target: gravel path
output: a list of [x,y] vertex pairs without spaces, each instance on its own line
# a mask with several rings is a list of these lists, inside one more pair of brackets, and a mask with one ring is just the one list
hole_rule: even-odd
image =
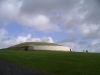
[[9,63],[5,62],[0,60],[0,75],[49,75],[42,72],[39,72],[39,71],[27,68],[26,68],[19,66]]

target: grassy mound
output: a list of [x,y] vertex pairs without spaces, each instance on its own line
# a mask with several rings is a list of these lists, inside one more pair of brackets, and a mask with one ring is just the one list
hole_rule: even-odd
[[54,46],[60,46],[60,45],[52,43],[40,42],[26,42],[24,43],[18,44],[10,47],[6,49],[15,50],[21,50],[19,49],[26,47],[24,46],[33,45],[41,45]]

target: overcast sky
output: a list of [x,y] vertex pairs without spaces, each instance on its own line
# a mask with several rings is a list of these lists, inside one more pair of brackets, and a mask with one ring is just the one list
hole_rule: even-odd
[[71,48],[75,51],[79,51],[88,50],[91,52],[100,52],[100,0],[0,0],[0,48],[4,48],[7,47],[24,42],[48,42],[61,44],[65,46],[67,46]]

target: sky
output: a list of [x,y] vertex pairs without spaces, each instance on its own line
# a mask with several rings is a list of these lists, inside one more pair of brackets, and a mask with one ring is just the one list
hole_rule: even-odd
[[0,48],[6,48],[20,43],[27,42],[44,42],[55,43],[70,47],[74,51],[80,51],[87,50],[90,52],[100,52],[100,0],[0,0]]

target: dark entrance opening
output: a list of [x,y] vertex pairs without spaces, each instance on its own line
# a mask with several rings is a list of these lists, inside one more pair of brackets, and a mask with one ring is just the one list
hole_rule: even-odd
[[25,51],[28,51],[28,46],[26,46],[25,49]]
[[71,53],[71,48],[70,51]]

